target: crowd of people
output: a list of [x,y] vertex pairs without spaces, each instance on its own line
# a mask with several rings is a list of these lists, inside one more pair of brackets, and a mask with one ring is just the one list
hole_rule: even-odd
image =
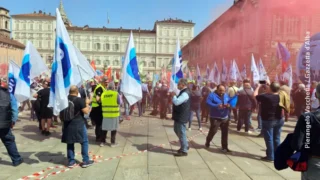
[[[310,89],[302,83],[294,83],[291,89],[286,82],[269,82],[253,84],[248,78],[241,82],[231,81],[228,84],[224,82],[218,85],[207,81],[202,83],[181,79],[178,84],[179,93],[171,92],[166,81],[156,82],[154,88],[151,81],[142,81],[142,99],[132,106],[121,93],[121,81],[111,81],[107,79],[101,82],[91,81],[80,87],[74,86],[70,87],[69,106],[59,118],[62,122],[63,128],[62,142],[67,144],[68,167],[72,167],[77,163],[74,159],[74,143],[81,143],[83,160],[82,167],[87,167],[93,164],[88,155],[88,143],[87,128],[91,128],[88,122],[89,118],[95,129],[96,142],[102,147],[107,145],[106,140],[107,132],[111,131],[111,147],[117,146],[116,137],[119,125],[124,119],[129,120],[136,106],[138,110],[138,117],[143,116],[147,109],[151,110],[150,116],[160,116],[160,119],[174,119],[174,130],[179,139],[181,147],[175,155],[180,156],[187,156],[189,147],[186,132],[192,130],[192,120],[196,117],[199,131],[202,131],[202,125],[211,122],[206,140],[205,147],[210,148],[211,142],[220,127],[221,130],[221,139],[222,151],[226,153],[232,152],[228,147],[229,124],[233,122],[237,124],[236,128],[239,133],[244,125],[244,131],[249,134],[256,132],[260,133],[257,137],[263,137],[266,145],[266,156],[262,160],[271,162],[275,160],[275,151],[281,142],[280,138],[283,125],[292,115],[297,119],[303,115],[310,104],[310,111],[315,111],[319,108],[320,86],[317,82],[312,82]],[[50,136],[50,130],[53,121],[57,121],[58,117],[53,115],[52,109],[48,107],[50,92],[50,83],[49,78],[32,83],[31,88],[32,99],[22,103],[19,108],[20,112],[24,111],[27,104],[31,112],[30,120],[38,119],[40,132],[46,136]],[[6,96],[6,106],[12,106],[13,118],[3,117],[0,124],[1,139],[5,144],[15,167],[23,161],[18,152],[14,142],[9,143],[9,136],[13,136],[10,129],[17,119],[18,108],[14,107],[17,103],[9,103],[15,99],[2,87],[0,93],[2,99]],[[252,122],[254,112],[257,113],[258,126],[254,128]],[[122,106],[125,112],[120,112]],[[10,127],[7,125],[10,118]],[[167,116],[172,113],[172,117]]]

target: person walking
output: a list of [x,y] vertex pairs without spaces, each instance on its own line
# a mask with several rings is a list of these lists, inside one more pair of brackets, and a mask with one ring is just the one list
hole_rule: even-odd
[[43,88],[34,95],[35,98],[39,98],[40,104],[40,114],[41,122],[42,134],[48,136],[51,134],[50,131],[53,115],[53,110],[50,108],[48,108],[49,101],[50,95],[50,84],[48,81],[44,81],[43,86]]
[[[230,85],[227,91],[228,92],[228,96],[231,98],[232,98],[237,95],[238,89],[238,87],[236,85],[236,81],[232,80],[230,83]],[[236,108],[231,108],[231,111],[229,111],[229,120],[231,120],[231,112],[233,113],[235,122],[236,124],[238,120],[238,112]]]
[[[254,96],[259,103],[260,103],[262,123],[262,131],[266,145],[267,149],[266,152],[266,156],[262,158],[261,159],[265,161],[269,161],[269,162],[274,160],[274,153],[277,147],[279,146],[280,142],[281,133],[284,122],[282,114],[282,108],[279,103],[281,103],[279,94],[280,88],[280,84],[276,82],[273,82],[268,89],[267,93],[262,94],[258,95],[259,90],[261,86],[260,83],[254,92]],[[287,94],[286,97],[288,98]]]
[[176,92],[172,92],[173,98],[172,102],[173,104],[173,109],[172,118],[174,121],[174,131],[179,139],[180,143],[180,148],[175,155],[176,156],[187,156],[188,154],[188,150],[189,148],[186,133],[186,123],[187,123],[190,116],[190,107],[191,103],[190,98],[190,93],[187,87],[188,83],[186,79],[180,79],[178,84],[178,88],[180,92],[177,97]]
[[83,169],[90,166],[95,162],[89,159],[88,142],[87,127],[86,129],[84,114],[88,114],[90,110],[90,101],[88,98],[85,100],[79,97],[78,98],[79,89],[74,85],[70,87],[68,99],[69,101],[69,108],[74,108],[67,113],[73,113],[73,119],[69,119],[67,120],[60,116],[63,122],[62,137],[62,142],[67,144],[67,149],[68,167],[70,168],[75,166],[76,164],[74,148],[74,143],[80,143],[81,145],[82,162],[80,165]]
[[[308,158],[307,163],[307,170],[301,173],[301,180],[318,180],[320,176],[320,144],[319,140],[320,132],[320,111],[319,107],[310,113],[303,113],[299,118],[296,125],[291,142],[291,148],[296,151],[307,153]],[[315,89],[316,91],[316,97],[319,102],[320,100],[320,85],[317,85]]]
[[160,119],[169,119],[167,118],[167,114],[169,99],[169,89],[166,83],[164,83],[160,90]]
[[[207,122],[208,120],[209,109],[206,102],[207,98],[209,95],[211,91],[210,92],[209,83],[208,81],[206,84],[205,82],[205,86],[201,89],[201,94],[203,98],[202,97],[201,106],[201,121],[203,122]],[[205,121],[203,120],[205,117]]]
[[243,82],[243,87],[242,89],[238,91],[238,96],[237,107],[239,110],[238,122],[237,127],[237,131],[240,131],[244,123],[245,125],[245,132],[251,134],[249,133],[253,133],[249,130],[250,124],[250,120],[252,113],[252,112],[256,107],[256,102],[253,96],[253,91],[250,84],[250,80],[246,79]]
[[194,85],[196,86],[193,86],[190,99],[191,99],[191,109],[189,121],[189,126],[188,130],[191,131],[191,127],[193,118],[194,111],[196,114],[196,115],[198,122],[199,131],[202,131],[202,129],[200,117],[200,110],[201,96],[200,87],[198,85]]
[[114,147],[118,145],[116,142],[116,138],[117,130],[119,127],[120,107],[120,98],[119,94],[115,89],[115,85],[111,82],[108,86],[107,91],[104,92],[101,97],[102,113],[103,117],[102,128],[101,144],[100,145],[102,148],[106,143],[106,136],[108,131],[111,131],[111,147]]
[[[298,88],[292,95],[295,107],[294,110],[294,112],[297,117],[297,119],[299,118],[301,114],[303,114],[306,110],[306,97],[307,93],[305,89],[305,85],[301,83],[301,84],[298,85]],[[312,102],[312,97],[311,100]]]
[[210,94],[207,99],[207,103],[210,108],[210,127],[209,132],[206,138],[206,142],[205,145],[208,149],[213,138],[217,132],[219,127],[221,128],[221,132],[222,136],[221,137],[222,151],[225,152],[230,152],[232,151],[228,149],[228,129],[230,121],[228,118],[231,105],[230,107],[229,101],[230,99],[227,93],[224,85],[221,84],[217,86],[217,90],[214,92],[210,93]]
[[12,132],[12,129],[16,122],[18,118],[18,107],[17,102],[15,98],[12,94],[8,92],[7,88],[1,87],[0,88],[0,137],[2,142],[6,148],[7,152],[10,157],[12,161],[12,165],[16,167],[23,163],[23,160],[18,151],[16,146],[15,137]]

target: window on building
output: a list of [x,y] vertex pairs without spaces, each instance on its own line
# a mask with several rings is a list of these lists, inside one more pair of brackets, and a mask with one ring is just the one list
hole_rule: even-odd
[[33,24],[30,24],[30,30],[33,30]]
[[98,58],[96,61],[96,65],[101,65],[101,62]]
[[96,43],[95,46],[96,51],[97,50],[101,50],[101,44],[100,43]]
[[117,51],[119,50],[119,44],[115,44],[114,46],[114,50]]
[[48,30],[51,30],[51,25],[49,24],[48,26]]
[[51,41],[48,41],[48,49],[51,49]]
[[156,62],[152,61],[149,63],[149,67],[155,67],[155,63]]
[[110,65],[110,61],[109,60],[105,60],[104,62],[104,66],[109,66]]
[[113,60],[113,65],[115,66],[119,66],[119,60],[115,60],[114,62]]
[[90,44],[91,43],[87,42],[87,50],[91,49],[90,48]]
[[9,29],[9,25],[8,21],[5,21],[5,29]]
[[26,24],[23,24],[23,29],[26,30]]
[[42,41],[40,39],[39,44],[39,48],[42,48]]
[[146,67],[146,61],[142,61],[142,67]]
[[39,24],[39,30],[42,30],[42,24]]
[[110,50],[110,44],[108,43],[105,44],[106,50]]
[[19,30],[19,24],[17,22],[16,26],[16,30]]

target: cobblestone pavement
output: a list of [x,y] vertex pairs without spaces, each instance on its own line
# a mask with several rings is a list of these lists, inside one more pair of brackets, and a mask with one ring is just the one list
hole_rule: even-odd
[[[101,147],[95,141],[94,132],[93,128],[88,130],[89,138],[89,147],[90,155],[96,162],[93,166],[83,169],[78,166],[71,169],[64,166],[67,164],[66,153],[66,144],[61,143],[61,126],[52,129],[53,133],[50,137],[42,136],[39,131],[36,122],[28,120],[29,114],[23,112],[20,116],[20,120],[15,127],[13,132],[16,138],[16,142],[20,153],[26,162],[18,167],[12,167],[5,148],[1,142],[0,147],[0,166],[1,170],[0,177],[1,180],[7,179],[14,180],[21,178],[30,179],[75,180],[75,179],[88,180],[183,180],[213,180],[217,179],[222,180],[281,180],[285,179],[290,180],[296,180],[300,179],[300,174],[289,169],[282,171],[276,171],[271,163],[259,160],[260,157],[265,156],[265,144],[263,138],[258,138],[256,133],[248,134],[243,131],[237,133],[235,124],[231,122],[229,133],[229,148],[234,152],[226,154],[220,151],[220,131],[218,132],[209,149],[204,148],[205,137],[208,130],[209,124],[203,124],[203,132],[198,131],[197,122],[194,118],[192,130],[187,132],[188,137],[190,141],[190,149],[187,157],[174,157],[173,155],[179,147],[179,144],[173,130],[173,120],[162,120],[158,118],[148,116],[144,117],[135,117],[134,115],[130,121],[124,121],[121,125],[117,137],[117,141],[120,145],[112,149],[109,145]],[[296,121],[292,119],[283,126],[282,141],[286,134],[293,131]],[[77,154],[76,159],[81,161],[80,146],[78,143],[76,147]],[[257,122],[253,119],[253,125],[257,127]],[[110,143],[109,133],[107,142]]]

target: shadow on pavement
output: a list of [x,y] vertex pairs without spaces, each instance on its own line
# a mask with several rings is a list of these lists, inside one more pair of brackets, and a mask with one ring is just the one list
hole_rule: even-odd
[[143,143],[145,144],[139,144],[141,145],[135,144],[131,145],[134,146],[138,149],[137,150],[141,151],[148,150],[150,152],[165,154],[167,154],[172,155],[176,153],[171,149],[167,149],[162,147],[151,145],[153,144],[149,144]]
[[[40,162],[40,161],[35,159],[31,159],[30,156],[36,152],[19,152],[19,153],[24,160],[24,162],[22,163],[26,164],[30,164],[28,165],[35,164],[36,164]],[[12,162],[10,161],[11,162],[4,160],[3,161],[0,157],[0,165],[3,165],[12,166]],[[10,156],[6,153],[2,153],[4,154],[9,157]]]
[[220,146],[218,150],[217,147],[218,146],[210,144],[212,145],[211,146],[210,148],[207,148],[203,145],[197,143],[193,141],[192,141],[188,144],[192,144],[192,148],[199,149],[205,149],[210,152],[220,154],[225,154],[225,155],[241,157],[250,159],[259,160],[260,160],[261,156],[255,155],[253,154],[240,152],[236,151],[232,151],[232,149],[229,149],[233,152],[227,153],[222,152]]

